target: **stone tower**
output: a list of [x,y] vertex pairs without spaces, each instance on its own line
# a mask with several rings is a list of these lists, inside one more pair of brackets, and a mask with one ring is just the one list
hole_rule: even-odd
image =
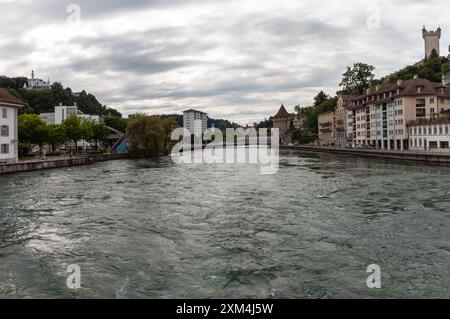
[[430,57],[431,54],[433,49],[435,49],[439,56],[440,54],[440,46],[441,30],[440,26],[436,31],[427,31],[425,27],[425,25],[422,31],[423,37],[423,38],[425,42],[425,56],[426,58]]

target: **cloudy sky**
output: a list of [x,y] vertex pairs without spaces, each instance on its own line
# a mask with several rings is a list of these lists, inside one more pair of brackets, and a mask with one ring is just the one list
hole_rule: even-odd
[[450,25],[447,0],[419,1],[415,0],[343,1],[307,0],[129,0],[0,0],[3,14],[0,20],[0,74],[11,76],[26,76],[34,69],[39,77],[61,82],[75,91],[85,89],[96,95],[102,103],[116,108],[126,115],[137,112],[144,112],[149,114],[178,113],[187,108],[195,108],[208,112],[211,117],[232,119],[243,124],[261,120],[275,113],[279,104],[284,103],[291,111],[296,104],[308,105],[319,89],[334,94],[338,88],[341,76],[347,66],[359,61],[372,64],[377,67],[377,75],[381,76],[421,59],[424,53],[421,29],[424,23],[430,30],[442,26],[441,54],[446,56],[450,42]]

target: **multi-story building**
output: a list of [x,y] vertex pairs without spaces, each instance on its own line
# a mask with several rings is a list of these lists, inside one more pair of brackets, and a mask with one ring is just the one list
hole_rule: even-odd
[[424,119],[408,122],[409,140],[410,149],[415,151],[442,150],[449,150],[450,138],[449,132],[450,126],[449,113],[440,113],[442,114],[428,119]]
[[280,137],[280,145],[286,145],[292,143],[292,135],[294,129],[299,129],[300,131],[304,131],[306,124],[306,116],[303,114],[299,114],[289,113],[283,105],[281,105],[278,112],[275,116],[271,117],[273,124],[273,128],[278,128]]
[[409,149],[410,143],[407,125],[410,121],[430,118],[434,115],[450,109],[450,88],[438,83],[416,77],[413,79],[376,87],[368,90],[366,94],[351,99],[351,103],[347,113],[347,134],[352,143],[369,145],[378,149],[399,150]]
[[18,161],[18,109],[24,106],[24,103],[19,99],[11,95],[4,89],[0,87],[0,163],[14,163]]
[[82,118],[95,122],[100,122],[100,116],[96,115],[89,115],[85,114],[79,110],[76,104],[73,106],[62,106],[64,105],[55,106],[55,113],[41,113],[39,117],[48,124],[61,124],[68,118],[73,115]]
[[190,131],[191,135],[202,136],[202,135],[207,129],[207,125],[208,117],[207,113],[191,109],[183,112],[183,127],[188,130]]
[[339,95],[337,101],[337,105],[335,111],[335,119],[333,135],[334,145],[338,147],[344,147],[348,144],[347,135],[347,108],[349,104],[350,100],[353,96],[349,95]]
[[318,137],[320,145],[325,146],[330,146],[334,145],[333,133],[335,130],[334,124],[335,122],[335,114],[334,109],[330,111],[324,112],[319,114],[318,117]]

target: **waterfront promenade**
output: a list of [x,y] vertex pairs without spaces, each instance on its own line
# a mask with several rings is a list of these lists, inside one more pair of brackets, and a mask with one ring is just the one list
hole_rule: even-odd
[[351,149],[334,147],[314,146],[280,146],[281,149],[290,150],[310,151],[315,152],[322,152],[348,155],[366,157],[373,157],[387,159],[409,160],[414,161],[450,164],[450,152],[435,150],[437,151],[416,151],[406,150],[402,151],[390,150],[358,149]]
[[128,158],[128,154],[92,154],[90,155],[59,156],[49,157],[45,159],[36,159],[20,161],[16,163],[4,164],[0,164],[0,174],[14,173],[32,171],[56,168],[75,166],[86,165],[92,164],[97,162],[122,159]]

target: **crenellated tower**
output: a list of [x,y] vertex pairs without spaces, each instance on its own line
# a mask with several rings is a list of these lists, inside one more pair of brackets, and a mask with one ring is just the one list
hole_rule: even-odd
[[433,49],[436,50],[437,54],[440,55],[440,46],[441,30],[440,26],[436,31],[427,31],[426,27],[424,26],[422,31],[423,37],[425,44],[425,56],[426,58],[430,57],[433,50]]

